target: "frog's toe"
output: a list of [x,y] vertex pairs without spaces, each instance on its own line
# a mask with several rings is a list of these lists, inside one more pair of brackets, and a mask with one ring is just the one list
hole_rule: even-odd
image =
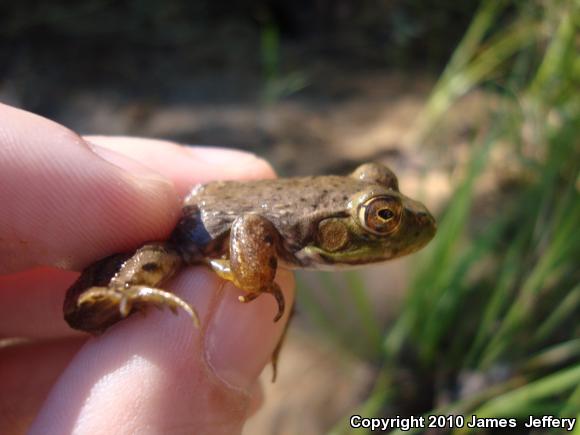
[[[92,287],[82,293],[77,300],[77,307],[87,307],[108,305],[109,306],[119,306],[121,303],[122,293],[111,289],[107,287]],[[126,313],[122,316],[125,317]]]
[[[200,328],[200,322],[198,314],[192,306],[181,298],[174,294],[160,289],[143,286],[132,286],[129,293],[128,291],[124,292],[125,296],[121,303],[119,309],[123,315],[124,305],[136,303],[135,302],[151,304],[159,308],[168,307],[173,313],[177,314],[179,308],[183,309],[192,319],[196,328]],[[130,310],[130,305],[129,305],[128,308],[127,314]]]
[[114,291],[107,287],[92,287],[81,293],[73,303],[65,304],[64,312],[66,321],[74,328],[97,334],[101,333],[116,322],[123,318],[119,310],[122,295],[118,292]]
[[271,294],[275,297],[278,307],[278,311],[276,315],[272,321],[276,322],[281,319],[285,311],[285,299],[283,294],[279,286],[274,282],[271,287],[267,292]]
[[79,307],[86,304],[92,305],[106,301],[111,305],[116,305],[122,318],[129,316],[133,309],[139,310],[146,305],[153,305],[159,308],[167,307],[176,313],[180,307],[191,317],[196,328],[200,326],[199,316],[192,306],[182,299],[172,293],[160,289],[144,286],[133,286],[120,290],[104,287],[94,287],[84,292],[79,298],[77,303]]
[[285,311],[285,301],[284,296],[280,288],[276,283],[272,283],[271,287],[265,290],[260,291],[253,293],[246,293],[248,294],[238,296],[238,300],[243,303],[247,303],[255,299],[263,293],[272,294],[276,300],[278,307],[278,311],[273,320],[276,323],[283,315]]
[[247,303],[257,298],[261,293],[257,292],[255,293],[250,293],[243,295],[238,296],[238,300],[243,303]]

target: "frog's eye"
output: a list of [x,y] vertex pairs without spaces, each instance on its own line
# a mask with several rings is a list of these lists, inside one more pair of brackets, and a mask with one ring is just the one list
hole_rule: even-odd
[[361,225],[367,230],[375,234],[384,235],[391,233],[397,228],[400,222],[401,212],[401,207],[400,203],[396,198],[387,196],[382,196],[369,199],[359,207],[358,216]]

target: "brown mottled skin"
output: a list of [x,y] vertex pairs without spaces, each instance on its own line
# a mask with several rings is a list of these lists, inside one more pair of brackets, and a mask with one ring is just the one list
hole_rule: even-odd
[[287,268],[315,268],[332,269],[381,262],[417,251],[431,240],[436,230],[435,220],[423,205],[399,193],[397,178],[391,170],[379,164],[366,163],[347,176],[322,176],[268,180],[242,181],[221,181],[195,186],[184,202],[182,217],[168,241],[148,244],[132,253],[114,255],[101,260],[86,269],[79,279],[68,291],[64,306],[65,318],[73,328],[98,333],[125,317],[150,305],[167,306],[174,311],[178,308],[185,309],[197,323],[197,315],[190,305],[176,296],[158,288],[183,265],[206,263],[220,276],[232,282],[247,294],[239,299],[246,303],[264,293],[272,294],[278,303],[277,321],[285,310],[283,295],[274,280],[278,264]]
[[[434,220],[423,206],[403,196],[392,188],[397,185],[383,186],[345,176],[325,176],[239,182],[235,181],[223,181],[197,186],[184,202],[184,215],[172,238],[188,260],[193,263],[202,262],[206,257],[221,256],[231,227],[237,217],[247,214],[258,214],[274,224],[282,242],[278,255],[288,268],[323,268],[330,265],[366,264],[376,261],[384,261],[384,249],[375,259],[366,256],[342,263],[339,257],[313,257],[301,255],[301,250],[316,243],[317,229],[320,222],[329,218],[351,218],[346,205],[363,192],[371,191],[399,196],[408,202],[408,219],[417,218],[416,226],[419,233],[404,231],[390,235],[388,242],[391,253],[388,259],[403,255],[420,248],[425,235],[423,226],[433,226]],[[385,246],[385,238],[376,238],[369,234],[363,243],[371,243],[374,238]],[[422,215],[426,222],[419,221]]]

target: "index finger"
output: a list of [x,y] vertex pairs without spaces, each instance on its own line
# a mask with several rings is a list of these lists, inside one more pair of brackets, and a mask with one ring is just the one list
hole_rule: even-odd
[[[179,210],[179,199],[171,181],[132,160],[111,163],[97,154],[80,136],[60,125],[36,115],[4,105],[0,105],[0,241],[0,272],[11,272],[41,265],[50,265],[68,269],[77,269],[110,252],[111,245],[116,244],[119,249],[128,248],[143,240],[161,238],[169,232]],[[118,163],[131,168],[130,172],[121,168]]]
[[101,149],[103,154],[105,148],[110,152],[127,156],[150,168],[173,182],[178,193],[181,197],[186,195],[194,184],[217,180],[269,178],[274,177],[274,172],[267,162],[251,153],[218,147],[185,146],[162,140],[131,137],[107,136],[85,136],[84,139]]
[[[0,104],[0,273],[12,272],[42,265],[48,265],[77,271],[89,263],[112,253],[132,249],[146,241],[166,238],[178,219],[182,194],[195,182],[236,175],[235,164],[223,165],[228,151],[214,151],[218,156],[212,161],[176,145],[154,141],[131,139],[92,138],[88,142],[65,127],[33,114]],[[247,173],[250,166],[256,168],[256,176],[272,176],[271,170],[264,162],[254,157],[245,168],[242,163],[240,173]],[[235,152],[239,161],[242,153]]]

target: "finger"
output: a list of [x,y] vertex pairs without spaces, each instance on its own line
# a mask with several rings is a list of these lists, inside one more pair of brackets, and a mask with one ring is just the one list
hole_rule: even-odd
[[172,180],[181,196],[186,195],[194,184],[217,180],[272,178],[275,174],[270,165],[265,161],[250,153],[217,147],[182,146],[171,142],[153,139],[112,136],[84,136],[86,140],[95,145],[114,153],[118,153],[131,158]]
[[[152,433],[239,434],[245,420],[259,402],[259,397],[252,399],[252,395],[260,391],[255,387],[258,376],[270,359],[288,317],[288,312],[278,324],[271,321],[277,309],[273,298],[264,295],[247,305],[237,302],[237,290],[228,283],[220,292],[223,282],[206,268],[196,267],[184,272],[173,283],[172,288],[196,307],[202,319],[201,330],[194,330],[185,315],[173,316],[166,312],[150,311],[145,318],[136,316],[118,324],[106,334],[88,342],[79,353],[52,390],[30,433],[95,433],[137,433],[145,428]],[[291,274],[285,273],[280,275],[280,283],[290,307],[293,297]]]
[[25,433],[34,419],[47,395],[56,380],[86,339],[82,338],[45,342],[22,343],[5,347],[0,344],[0,398],[0,433],[5,434]]
[[171,181],[130,159],[118,160],[113,164],[100,157],[75,133],[58,124],[30,113],[0,104],[0,240],[0,273],[20,270],[41,265],[52,265],[64,268],[77,269],[111,252],[111,247],[120,250],[130,249],[143,241],[166,237],[176,220],[179,212],[179,201]]
[[185,194],[192,184],[218,178],[273,176],[273,172],[267,163],[248,153],[211,148],[188,149],[167,142],[143,139],[91,137],[91,145],[66,128],[44,118],[0,104],[0,203],[4,206],[0,210],[0,272],[11,272],[41,265],[49,265],[78,270],[90,262],[114,252],[130,250],[145,241],[165,239],[179,217],[181,199],[177,196]]
[[262,406],[264,402],[264,390],[261,381],[258,380],[252,387],[250,392],[251,400],[248,408],[247,417],[249,418],[255,415],[259,411]]
[[78,278],[78,272],[65,271],[53,268],[42,267],[26,271],[0,276],[0,337],[53,338],[80,334],[80,332],[71,329],[63,319],[63,303],[66,290]]

